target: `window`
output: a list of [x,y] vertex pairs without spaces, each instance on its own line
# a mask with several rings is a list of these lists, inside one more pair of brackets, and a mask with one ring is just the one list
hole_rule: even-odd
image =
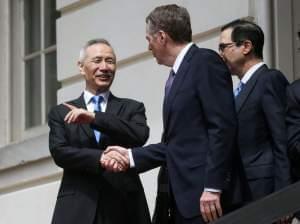
[[24,98],[25,102],[25,117],[25,129],[27,129],[45,124],[47,117],[50,108],[56,104],[56,92],[60,85],[57,79],[56,52],[56,20],[58,17],[58,13],[56,10],[55,0],[23,0],[24,20],[24,71],[24,76],[25,94]]

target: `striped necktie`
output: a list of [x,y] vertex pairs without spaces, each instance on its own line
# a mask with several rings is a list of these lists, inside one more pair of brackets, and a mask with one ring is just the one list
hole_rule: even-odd
[[240,81],[238,85],[234,91],[234,94],[235,98],[239,95],[244,85],[245,84]]
[[[91,100],[92,104],[93,102],[94,108],[94,112],[98,112],[100,111],[101,113],[101,107],[100,105],[103,100],[104,100],[102,96],[93,96]],[[97,142],[99,143],[101,134],[100,131],[99,131],[95,129],[94,130],[94,134]]]

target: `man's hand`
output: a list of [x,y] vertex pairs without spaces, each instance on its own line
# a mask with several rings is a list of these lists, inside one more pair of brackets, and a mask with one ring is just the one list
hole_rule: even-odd
[[63,105],[64,105],[70,109],[70,110],[66,116],[65,115],[64,121],[68,123],[68,124],[73,123],[81,124],[88,123],[92,123],[95,119],[95,113],[91,112],[90,112],[82,108],[78,108],[75,106],[71,105],[67,103],[63,103]]
[[127,149],[119,146],[109,146],[104,152],[100,160],[102,167],[109,171],[113,172],[117,172],[126,171],[129,167],[130,165],[128,151]]
[[216,220],[220,217],[222,216],[222,210],[220,202],[220,197],[221,193],[217,192],[210,192],[204,191],[201,196],[200,201],[200,211],[203,218],[205,222],[211,222]]

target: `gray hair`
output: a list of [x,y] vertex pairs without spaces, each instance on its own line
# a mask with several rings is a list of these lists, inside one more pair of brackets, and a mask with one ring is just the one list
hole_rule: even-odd
[[98,38],[96,39],[92,39],[86,42],[85,44],[81,49],[79,55],[79,59],[80,63],[81,61],[82,63],[86,56],[86,49],[90,46],[96,44],[104,44],[112,48],[111,44],[106,39],[102,38]]
[[175,4],[171,4],[167,5],[157,6],[146,18],[147,30],[151,35],[161,30],[165,32],[170,36],[172,40],[178,43],[184,43],[192,41],[192,31],[190,19],[190,16],[186,8],[179,6]]

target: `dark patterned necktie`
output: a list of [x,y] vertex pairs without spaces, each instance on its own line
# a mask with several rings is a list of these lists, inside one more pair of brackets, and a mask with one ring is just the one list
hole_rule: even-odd
[[175,71],[174,73],[173,69],[171,69],[170,73],[165,85],[165,99],[167,99],[169,93],[173,82],[175,77]]

